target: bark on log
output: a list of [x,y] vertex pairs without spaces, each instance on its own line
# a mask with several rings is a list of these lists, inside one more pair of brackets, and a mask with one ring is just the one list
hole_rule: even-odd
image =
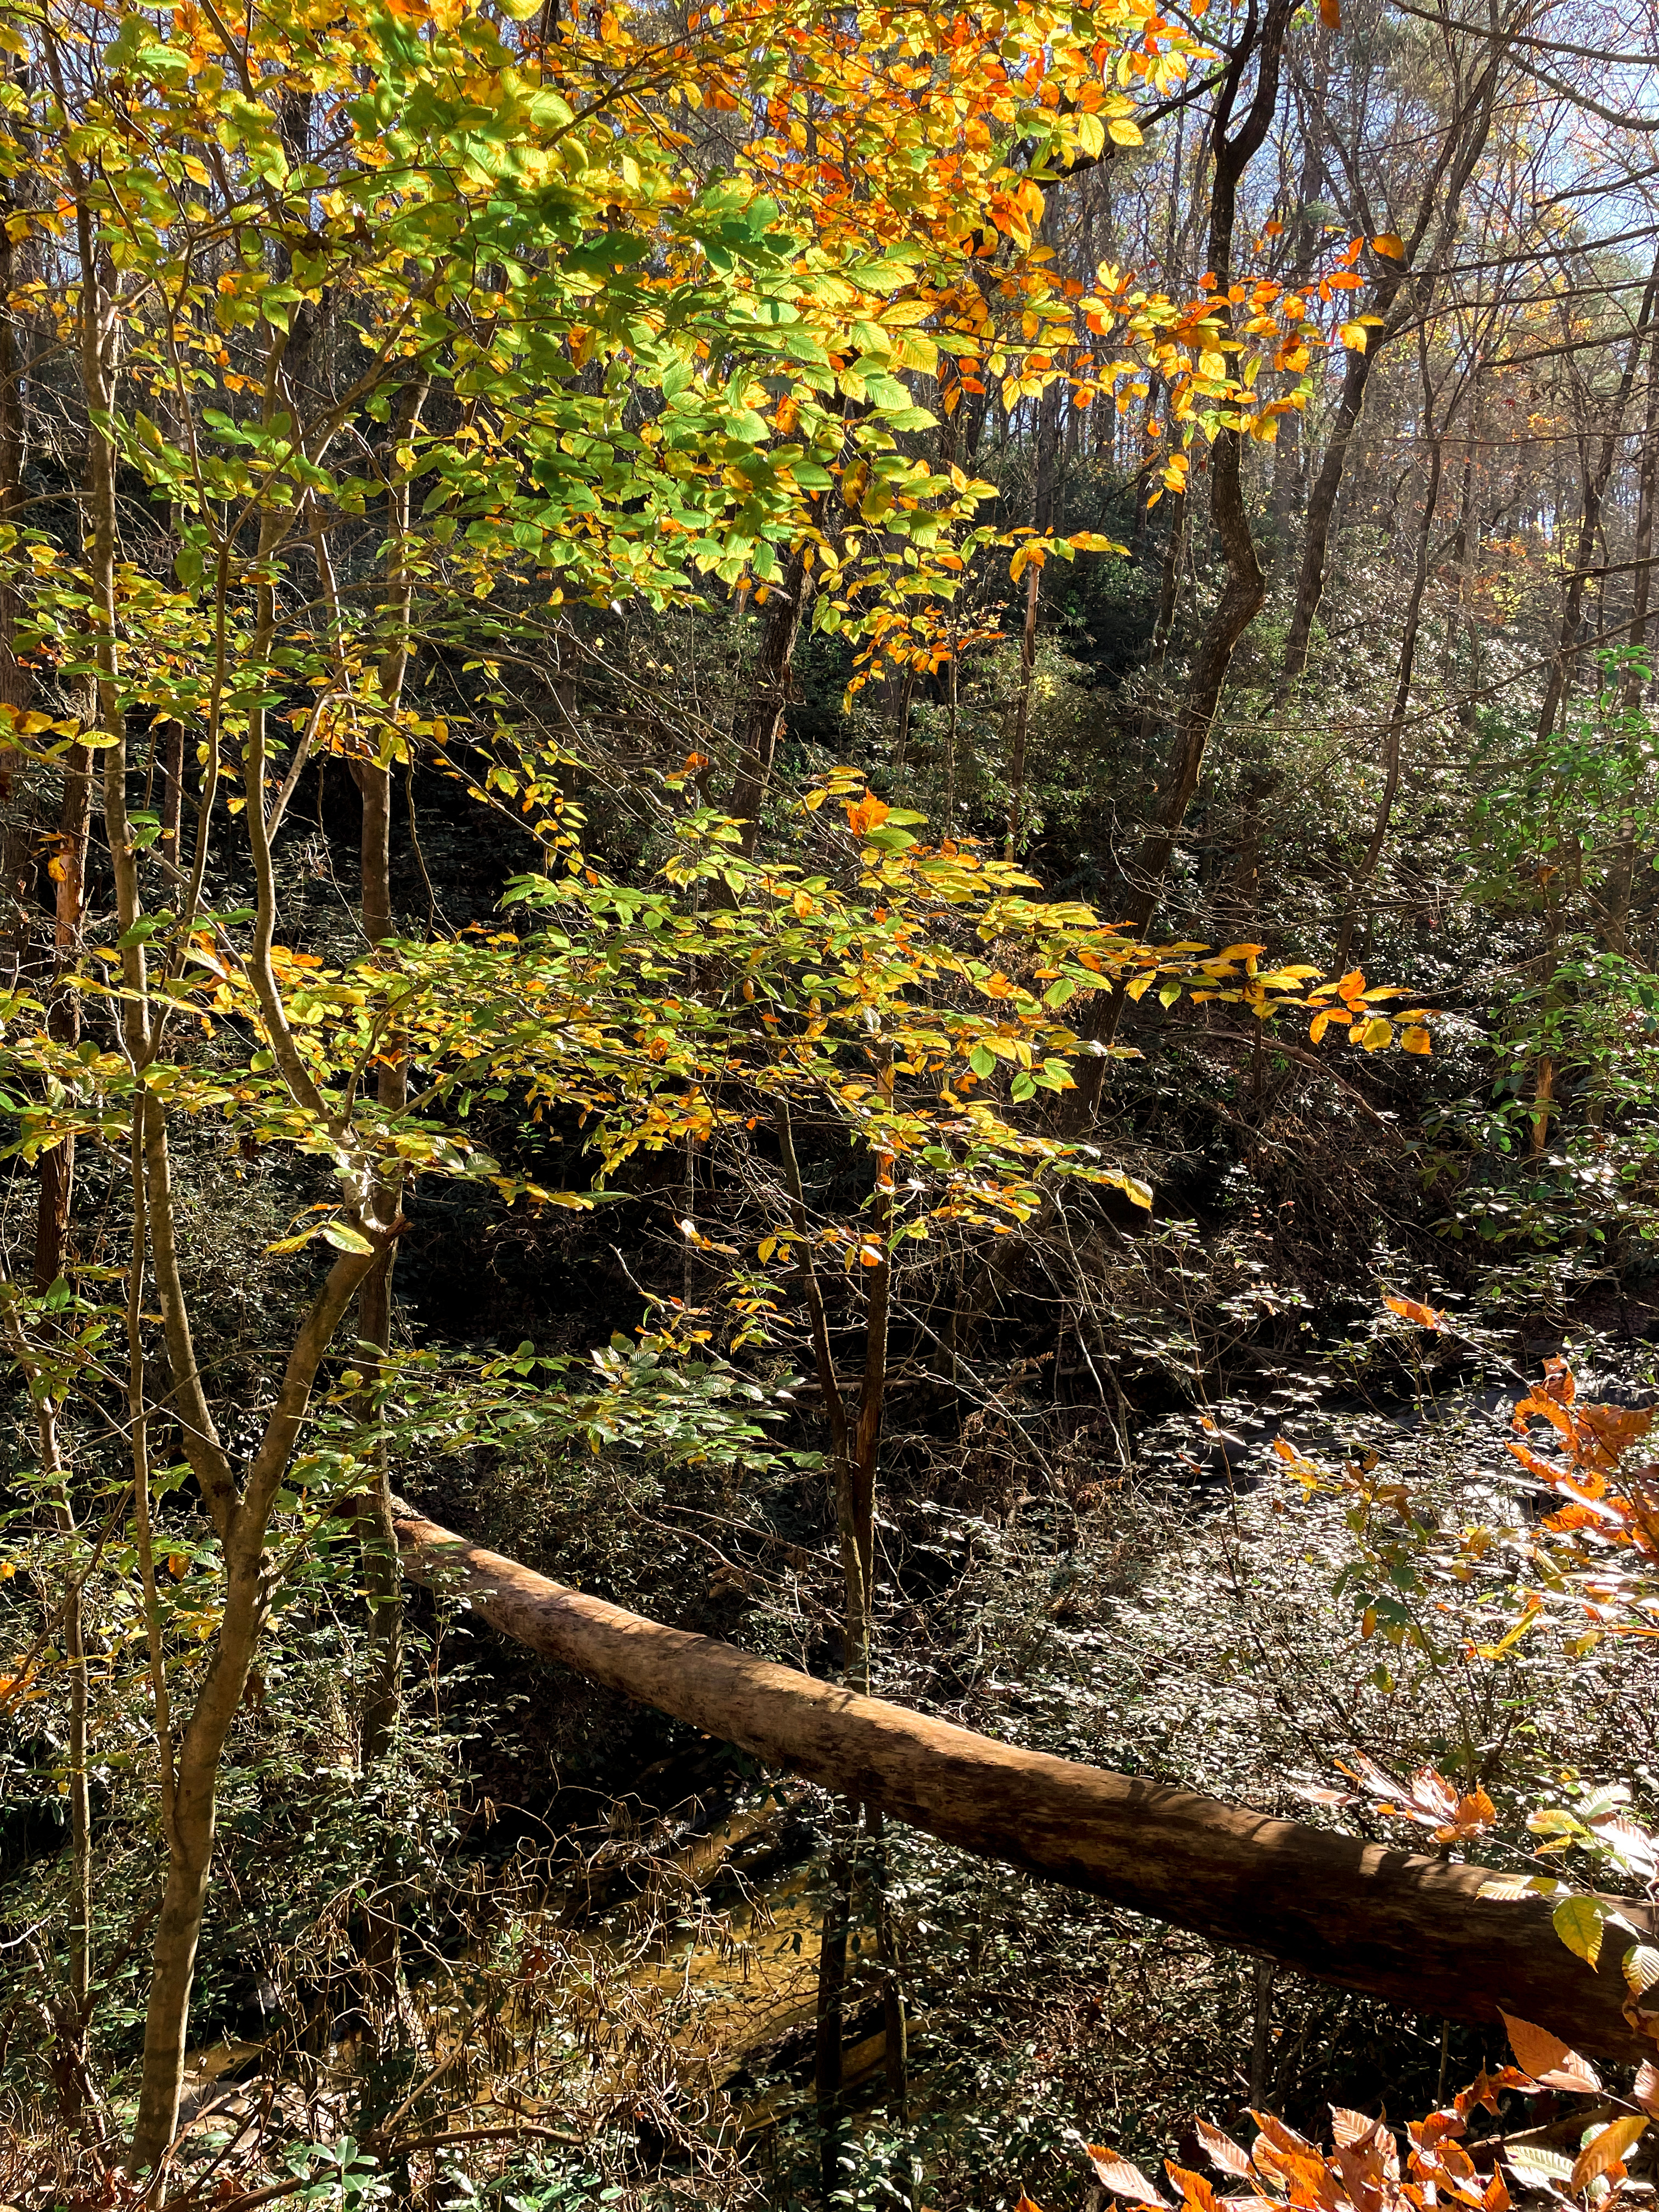
[[[465,1596],[477,1616],[544,1656],[803,1777],[969,1850],[1106,1898],[1227,1944],[1244,1947],[1314,1977],[1424,2011],[1480,2023],[1496,2021],[1499,2008],[1547,2027],[1584,2052],[1625,2059],[1653,2052],[1625,2014],[1621,1939],[1604,1942],[1600,1972],[1591,1972],[1555,1936],[1547,1900],[1481,1899],[1487,1870],[1363,1843],[1327,1831],[1226,1806],[1197,1795],[1010,1746],[882,1700],[858,1695],[702,1636],[672,1629],[558,1583],[434,1524],[399,1502],[393,1515],[406,1572]],[[1620,1909],[1638,1923],[1659,1915],[1621,1899]]]

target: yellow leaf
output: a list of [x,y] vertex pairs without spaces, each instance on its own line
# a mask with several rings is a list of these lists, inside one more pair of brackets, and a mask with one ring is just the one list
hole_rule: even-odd
[[1556,1906],[1552,1917],[1555,1931],[1565,1946],[1593,1968],[1598,1965],[1606,1915],[1597,1898],[1583,1894],[1568,1897]]
[[1394,1033],[1393,1024],[1384,1017],[1376,1016],[1366,1023],[1363,1030],[1358,1032],[1357,1040],[1367,1052],[1374,1052],[1385,1047],[1392,1042]]
[[1316,1044],[1322,1040],[1333,1018],[1328,1011],[1322,1011],[1316,1015],[1310,1027],[1310,1037],[1311,1042]]
[[1136,125],[1126,118],[1114,118],[1107,126],[1111,140],[1116,144],[1127,147],[1138,146],[1143,143],[1141,131]]
[[815,811],[823,805],[829,794],[826,788],[820,787],[809,792],[805,796],[803,803],[806,811]]
[[769,1261],[776,1249],[778,1241],[775,1236],[769,1236],[760,1242],[757,1256],[763,1263]]
[[1339,340],[1349,349],[1363,353],[1367,349],[1368,333],[1364,325],[1357,321],[1346,321],[1340,325],[1338,332]]
[[1432,1050],[1429,1030],[1420,1025],[1410,1025],[1403,1030],[1401,1042],[1405,1053],[1419,1055],[1429,1055]]
[[1098,158],[1103,150],[1106,139],[1105,125],[1102,117],[1094,113],[1082,113],[1076,118],[1078,143],[1082,154],[1090,158]]

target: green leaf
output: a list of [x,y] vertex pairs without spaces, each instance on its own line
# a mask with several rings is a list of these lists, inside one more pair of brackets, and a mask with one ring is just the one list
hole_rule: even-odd
[[1607,1911],[1598,1899],[1591,1895],[1577,1894],[1565,1899],[1555,1909],[1552,1917],[1557,1934],[1569,1948],[1594,1968],[1598,1963]]
[[969,1064],[973,1072],[982,1079],[992,1076],[996,1067],[995,1055],[983,1044],[975,1046],[969,1055]]

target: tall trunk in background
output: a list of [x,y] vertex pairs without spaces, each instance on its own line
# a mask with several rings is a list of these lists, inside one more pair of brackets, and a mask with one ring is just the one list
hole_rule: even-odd
[[[1302,118],[1303,159],[1292,225],[1293,245],[1285,281],[1290,290],[1304,293],[1313,281],[1321,232],[1311,211],[1325,177],[1321,131],[1328,93],[1332,33],[1322,17],[1313,32],[1314,45],[1310,93]],[[1275,539],[1280,545],[1289,545],[1304,474],[1304,423],[1301,410],[1291,409],[1279,417],[1274,446],[1269,508]]]
[[[370,1677],[362,1714],[362,1758],[366,1771],[379,1762],[393,1740],[399,1712],[403,1654],[400,1577],[392,1517],[391,1471],[384,1443],[375,1446],[374,1482],[359,1499],[358,1525],[370,1614]],[[415,459],[410,447],[429,384],[417,377],[400,387],[391,421],[387,471],[387,560],[379,667],[379,707],[387,720],[386,756],[407,674],[413,580],[406,562]],[[357,760],[351,766],[361,795],[360,874],[363,933],[372,948],[393,937],[390,854],[392,768],[376,760]],[[384,1363],[391,1346],[393,1244],[364,1280],[359,1296],[359,1337]],[[407,1101],[407,1067],[394,1036],[384,1040],[377,1071],[378,1100],[389,1116],[402,1113]],[[397,1217],[402,1189],[388,1183],[377,1195],[376,1211],[386,1219]]]
[[1582,456],[1581,508],[1577,544],[1563,601],[1557,645],[1540,712],[1537,740],[1540,748],[1548,743],[1570,686],[1577,654],[1585,584],[1592,564],[1602,506],[1622,441],[1624,421],[1644,342],[1659,301],[1659,258],[1656,261],[1642,297],[1638,319],[1593,468],[1585,452]]
[[[79,994],[62,981],[66,970],[74,964],[84,905],[92,798],[92,751],[87,744],[76,742],[65,755],[64,783],[55,848],[48,866],[54,890],[52,976],[48,988],[47,1024],[49,1033],[61,1043],[77,1042],[81,1029]],[[44,1291],[63,1273],[72,1206],[76,1146],[74,1135],[67,1135],[40,1154],[33,1271],[34,1287]]]
[[1646,642],[1650,602],[1656,487],[1659,476],[1659,327],[1656,327],[1650,342],[1646,408],[1638,474],[1632,616],[1626,641],[1630,653],[1620,690],[1620,714],[1632,801],[1621,811],[1612,860],[1600,900],[1600,933],[1605,949],[1621,957],[1630,956],[1630,914],[1636,871],[1636,823],[1633,799],[1635,784],[1642,771],[1642,733],[1638,720],[1647,679]]
[[[1034,558],[1027,566],[1025,611],[1021,639],[1021,669],[1009,770],[1010,793],[1005,840],[1005,859],[1015,860],[1023,832],[1025,797],[1027,734],[1034,675],[1042,563]],[[1059,460],[1061,381],[1057,376],[1042,391],[1038,407],[1031,522],[1038,538],[1048,536],[1054,527]]]
[[[0,525],[9,525],[21,507],[27,441],[23,357],[27,327],[9,303],[20,274],[8,220],[22,200],[23,179],[0,181]],[[10,939],[22,953],[33,930],[32,887],[33,866],[23,757],[9,747],[0,747],[0,896],[7,910],[0,914],[0,938]],[[27,711],[34,704],[33,679],[16,652],[16,628],[23,609],[13,562],[9,556],[0,568],[0,705]],[[21,65],[14,57],[0,58],[5,76],[14,76]]]
[[[1179,831],[1200,781],[1204,757],[1237,645],[1265,601],[1266,584],[1246,509],[1243,477],[1243,440],[1236,430],[1222,429],[1212,446],[1210,512],[1224,562],[1224,586],[1196,653],[1159,796],[1158,813],[1128,868],[1127,921],[1137,932],[1145,931],[1155,912]],[[1220,324],[1231,327],[1227,296],[1231,280],[1237,191],[1245,168],[1262,143],[1276,106],[1284,45],[1295,0],[1270,0],[1259,25],[1253,0],[1249,21],[1218,95],[1212,130],[1215,155],[1208,249]],[[1121,1012],[1122,996],[1116,990],[1098,995],[1086,1009],[1080,1032],[1096,1044],[1109,1047]],[[1098,1108],[1106,1064],[1104,1055],[1091,1058],[1073,1096],[1068,1121],[1086,1123]],[[1257,84],[1244,119],[1230,138],[1226,130],[1245,70],[1253,55],[1257,64]]]
[[[1352,442],[1362,419],[1374,370],[1384,348],[1424,307],[1435,268],[1455,238],[1462,197],[1490,134],[1498,81],[1510,40],[1506,33],[1493,33],[1486,61],[1467,94],[1459,100],[1419,198],[1413,229],[1398,255],[1371,246],[1377,269],[1367,311],[1383,317],[1382,327],[1370,329],[1364,350],[1349,352],[1333,428],[1308,500],[1304,547],[1285,645],[1278,702],[1282,706],[1291,685],[1305,673],[1312,631],[1326,586],[1334,520]],[[1421,280],[1412,282],[1413,267],[1432,224],[1437,239]]]
[[[1581,446],[1581,511],[1573,563],[1564,595],[1557,645],[1540,707],[1536,743],[1541,760],[1553,735],[1558,717],[1567,696],[1577,657],[1586,574],[1592,565],[1602,507],[1622,440],[1623,424],[1640,360],[1659,302],[1659,258],[1656,261],[1643,295],[1635,328],[1593,466]],[[1549,1040],[1550,1022],[1563,1003],[1565,988],[1560,972],[1560,926],[1554,880],[1546,877],[1542,888],[1545,911],[1543,940],[1538,963],[1541,981],[1537,1000],[1544,1021],[1544,1037],[1534,1062],[1529,1150],[1535,1158],[1547,1151],[1551,1121],[1559,1112],[1555,1094],[1556,1063]]]
[[1161,715],[1160,689],[1175,627],[1182,564],[1186,555],[1188,496],[1186,491],[1164,492],[1160,501],[1166,514],[1166,537],[1160,576],[1159,600],[1151,640],[1149,679],[1141,713],[1139,735],[1142,749],[1149,747]]
[[[799,1279],[830,1439],[830,1471],[843,1571],[843,1679],[848,1689],[867,1695],[870,1690],[876,1491],[888,1370],[891,1269],[888,1244],[892,1225],[893,1160],[888,1153],[877,1156],[877,1182],[860,1242],[866,1303],[864,1364],[856,1412],[850,1412],[836,1368],[824,1300],[814,1262],[804,1187],[787,1103],[781,1099],[775,1123],[790,1219],[798,1241]],[[844,2120],[842,2095],[842,2037],[860,1808],[854,1802],[838,1810],[828,1862],[818,1966],[815,2085],[826,2204],[836,2184]],[[896,1965],[884,1954],[884,2013],[902,2023]],[[877,1085],[890,1098],[894,1078],[891,1048],[887,1046],[878,1061]],[[902,2078],[902,2058],[890,2051],[890,2081]],[[878,1929],[885,1899],[878,1891]]]
[[786,721],[793,664],[803,614],[810,597],[811,545],[805,539],[790,552],[778,581],[768,587],[759,654],[750,678],[750,700],[727,811],[741,824],[741,851],[752,859],[758,841],[761,809]]
[[1474,400],[1468,443],[1462,468],[1457,520],[1448,553],[1447,566],[1456,574],[1455,608],[1447,615],[1440,681],[1449,688],[1454,681],[1459,636],[1467,633],[1470,642],[1470,675],[1459,714],[1467,727],[1473,712],[1473,700],[1479,689],[1480,659],[1478,627],[1473,610],[1482,530],[1477,500],[1477,468],[1486,427],[1486,390],[1482,380],[1484,363],[1477,362],[1473,368]]
[[1433,428],[1433,395],[1429,381],[1426,331],[1419,333],[1425,424],[1429,443],[1429,469],[1418,531],[1413,577],[1397,659],[1394,697],[1383,747],[1383,781],[1368,847],[1352,878],[1337,937],[1334,969],[1339,975],[1346,969],[1360,907],[1376,868],[1388,836],[1401,775],[1403,738],[1409,707],[1422,610],[1430,570],[1431,537],[1443,475],[1445,429]]

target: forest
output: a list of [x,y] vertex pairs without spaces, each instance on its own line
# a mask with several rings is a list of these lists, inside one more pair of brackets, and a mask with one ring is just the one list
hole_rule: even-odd
[[1516,0],[0,0],[0,2212],[620,2209],[618,2212],[1645,2212],[1659,2173],[1659,687],[1650,637],[1659,466],[1659,8]]

